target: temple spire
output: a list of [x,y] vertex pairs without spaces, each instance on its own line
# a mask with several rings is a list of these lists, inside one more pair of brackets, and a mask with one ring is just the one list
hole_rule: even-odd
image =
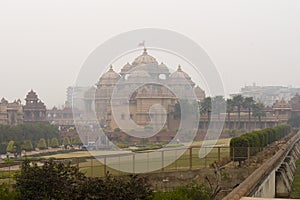
[[177,71],[182,71],[181,66],[182,65],[178,65],[178,67]]

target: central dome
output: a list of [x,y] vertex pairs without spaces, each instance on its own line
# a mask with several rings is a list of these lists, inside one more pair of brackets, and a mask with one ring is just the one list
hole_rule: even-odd
[[143,54],[137,57],[132,64],[134,66],[136,66],[146,64],[155,64],[157,65],[158,63],[155,58],[149,55],[148,56],[147,50],[145,47],[144,50]]

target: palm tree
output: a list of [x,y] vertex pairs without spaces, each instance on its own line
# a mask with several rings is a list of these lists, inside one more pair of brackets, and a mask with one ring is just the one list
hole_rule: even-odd
[[233,97],[233,105],[236,106],[238,114],[238,129],[242,128],[241,127],[240,118],[241,108],[243,104],[244,97],[241,95],[237,95]]
[[234,108],[232,99],[227,99],[226,102],[226,109],[228,121],[229,126],[228,124],[228,128],[231,129],[231,119],[230,115],[233,111],[233,107]]
[[251,120],[251,113],[253,106],[255,102],[253,98],[254,97],[246,97],[245,99],[244,97],[243,106],[243,107],[247,109],[248,111],[248,129],[250,132],[251,126],[250,124]]
[[206,97],[205,99],[200,102],[200,113],[202,114],[206,114],[207,112],[208,121],[209,123],[210,119],[210,115],[212,106],[212,101],[211,97]]
[[266,114],[264,110],[264,104],[260,102],[256,103],[253,106],[253,115],[254,117],[258,117],[258,118],[260,125],[260,129],[262,129],[262,122],[261,118],[266,116]]
[[211,102],[213,110],[212,109],[213,113],[213,114],[217,114],[218,116],[218,118],[220,118],[220,114],[225,111],[225,106],[226,102],[223,96],[215,96],[212,100],[212,102]]

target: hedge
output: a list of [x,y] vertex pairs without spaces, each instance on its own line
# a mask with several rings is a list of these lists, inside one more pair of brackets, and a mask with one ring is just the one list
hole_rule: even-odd
[[291,128],[288,124],[284,124],[271,128],[267,128],[262,130],[250,132],[242,135],[238,137],[232,138],[230,142],[230,155],[232,160],[238,161],[242,161],[247,159],[248,155],[248,147],[250,147],[250,156],[255,155],[264,147],[284,137],[290,133],[291,132]]

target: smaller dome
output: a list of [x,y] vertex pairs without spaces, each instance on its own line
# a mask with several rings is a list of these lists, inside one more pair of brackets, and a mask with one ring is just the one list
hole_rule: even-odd
[[182,80],[185,79],[186,79],[186,81],[193,86],[194,86],[194,82],[192,81],[190,76],[186,73],[183,71],[182,70],[180,64],[177,69],[177,71],[176,71],[170,75],[170,78],[175,81],[175,79],[177,83],[180,83],[180,79],[182,84]]
[[106,84],[111,85],[109,84],[114,84],[120,79],[120,75],[114,71],[112,65],[110,65],[110,69],[100,77],[100,79],[98,83],[98,85]]
[[125,64],[121,70],[121,73],[123,73],[127,72],[133,68],[133,66],[128,63],[126,65]]
[[158,64],[158,71],[162,73],[170,74],[168,67],[162,62],[159,66]]
[[143,54],[137,57],[132,64],[134,66],[136,66],[146,64],[158,64],[158,63],[154,57],[150,55],[148,55],[147,50],[145,47],[144,50]]
[[168,69],[168,68],[162,61],[160,65],[159,66],[159,67],[164,69]]

